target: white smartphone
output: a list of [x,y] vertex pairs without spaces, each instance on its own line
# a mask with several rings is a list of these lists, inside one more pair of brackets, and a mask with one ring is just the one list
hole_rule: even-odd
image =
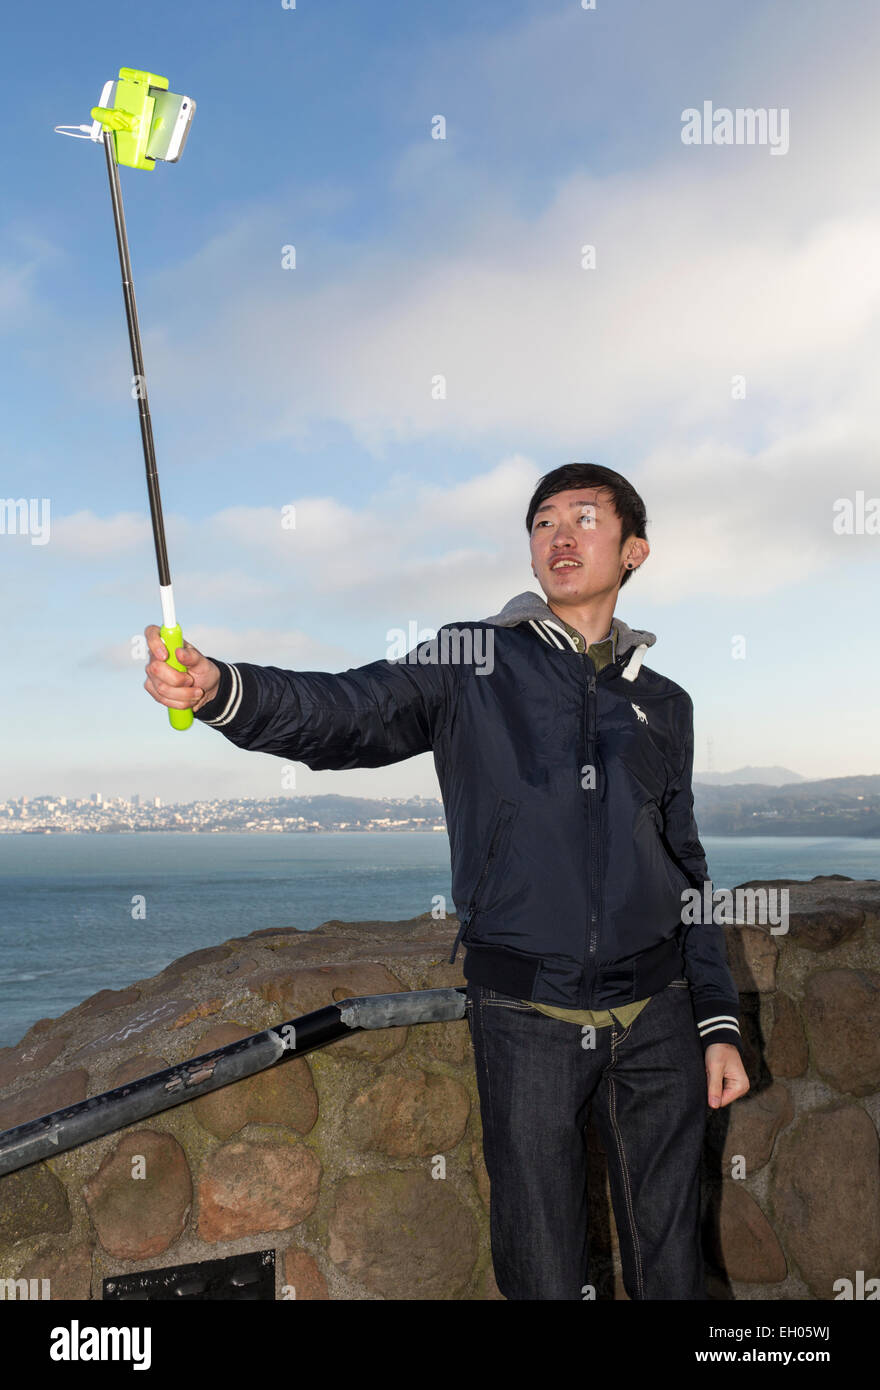
[[148,158],[171,162],[177,161],[182,153],[190,127],[196,103],[188,97],[151,87],[151,93],[155,98],[151,127],[145,153]]

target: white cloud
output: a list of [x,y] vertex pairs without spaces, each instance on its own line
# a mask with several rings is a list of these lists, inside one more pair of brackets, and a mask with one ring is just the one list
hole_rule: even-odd
[[[199,647],[206,629],[188,624],[187,618],[224,613],[231,651],[240,658],[278,663],[287,651],[294,666],[310,661],[312,670],[352,662],[350,636],[376,647],[390,627],[437,626],[446,621],[475,620],[497,610],[513,593],[539,588],[530,566],[524,511],[541,470],[523,455],[514,455],[470,479],[444,485],[397,478],[359,511],[328,498],[295,499],[296,529],[282,529],[277,508],[236,506],[185,524],[187,569],[175,577],[175,589],[187,636]],[[702,594],[752,596],[803,583],[830,567],[867,555],[875,536],[838,536],[832,529],[834,499],[869,487],[877,467],[870,441],[848,438],[843,459],[836,425],[825,431],[811,427],[754,453],[726,441],[683,445],[659,444],[625,470],[647,502],[651,551],[644,577],[653,602],[670,603],[693,593],[695,574]],[[80,513],[56,523],[68,556],[92,564],[97,553],[120,555],[133,526],[131,516],[100,519]],[[133,563],[114,575],[113,591],[140,603],[144,584]],[[276,623],[255,629],[249,616],[256,610],[266,616],[297,615],[301,628]],[[305,635],[325,629],[346,634],[342,643],[326,643]],[[82,540],[86,529],[94,533],[95,544]]]
[[[201,419],[210,419],[226,443],[319,436],[325,420],[342,421],[366,448],[380,455],[390,444],[431,437],[448,443],[517,436],[570,452],[574,440],[597,444],[634,429],[685,438],[720,429],[770,435],[775,417],[794,409],[800,419],[820,422],[829,409],[876,424],[876,395],[868,365],[878,350],[880,196],[851,212],[824,188],[820,206],[793,220],[790,201],[800,202],[804,173],[793,155],[775,161],[756,149],[728,164],[722,148],[624,175],[596,178],[577,172],[562,182],[545,211],[531,218],[488,202],[471,246],[397,247],[352,256],[342,249],[330,283],[261,264],[221,272],[213,246],[210,279],[227,290],[194,314],[183,282],[177,320],[151,347],[151,370]],[[735,410],[730,401],[731,376],[745,374],[751,405]],[[597,246],[597,269],[580,269],[580,246]],[[447,399],[431,399],[436,375],[446,377]]]
[[150,518],[134,513],[120,513],[110,517],[102,517],[87,509],[63,516],[51,514],[51,534],[47,551],[67,557],[92,560],[129,554],[146,546],[151,540]]
[[[241,628],[234,629],[195,623],[186,629],[186,639],[205,655],[221,659],[279,666],[285,669],[310,670],[345,669],[350,663],[350,655],[342,645],[325,642],[297,629]],[[83,658],[79,664],[129,672],[135,667],[146,665],[147,658],[134,658],[130,642],[113,644]]]

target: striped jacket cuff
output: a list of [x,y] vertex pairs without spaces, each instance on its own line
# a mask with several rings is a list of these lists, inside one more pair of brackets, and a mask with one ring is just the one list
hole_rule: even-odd
[[716,1000],[706,1003],[699,1010],[695,1010],[698,1033],[704,1052],[708,1046],[717,1043],[731,1044],[737,1047],[742,1056],[743,1044],[736,1012],[731,1009],[727,1001]]
[[210,657],[220,672],[220,681],[217,693],[214,698],[195,712],[195,718],[210,726],[226,730],[241,712],[244,689],[241,673],[234,664],[224,662]]

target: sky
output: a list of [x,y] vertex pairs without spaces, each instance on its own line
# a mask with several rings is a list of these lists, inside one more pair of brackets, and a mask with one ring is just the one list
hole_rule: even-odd
[[[280,3],[91,4],[87,11],[53,1],[6,15],[6,163],[0,227],[0,499],[32,499],[46,539],[7,522],[0,543],[6,665],[0,693],[0,801],[23,795],[209,797],[282,795],[283,759],[244,752],[202,725],[178,734],[143,687],[142,628],[162,620],[104,154],[99,145],[54,134],[53,125],[87,123],[105,82],[126,65],[160,73],[198,105],[181,161],[121,176],[178,616],[189,640],[207,655],[302,670],[342,671],[385,657],[391,631],[482,619],[535,582],[524,517],[537,478],[566,461],[590,460],[624,472],[647,502],[651,556],[617,603],[621,619],[658,635],[647,664],[681,684],[695,700],[696,770],[780,765],[811,779],[880,772],[877,534],[834,530],[839,502],[879,496],[877,376],[880,218],[875,129],[880,10],[853,0],[741,3],[536,0]],[[440,794],[430,753],[383,769],[315,773],[296,765],[296,792],[389,796]],[[786,143],[684,144],[683,112],[704,107],[787,112]]]

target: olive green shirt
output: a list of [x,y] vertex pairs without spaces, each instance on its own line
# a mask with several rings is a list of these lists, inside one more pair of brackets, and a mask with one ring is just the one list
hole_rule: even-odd
[[[600,1011],[566,1009],[547,1005],[530,1000],[522,1001],[530,1004],[532,1008],[557,1019],[598,1028],[612,1025],[614,1018],[626,1028],[649,1002],[647,998]],[[573,640],[579,652],[587,651],[597,671],[613,660],[616,637],[613,623],[608,637],[587,647],[583,635],[563,620],[559,619]]]

